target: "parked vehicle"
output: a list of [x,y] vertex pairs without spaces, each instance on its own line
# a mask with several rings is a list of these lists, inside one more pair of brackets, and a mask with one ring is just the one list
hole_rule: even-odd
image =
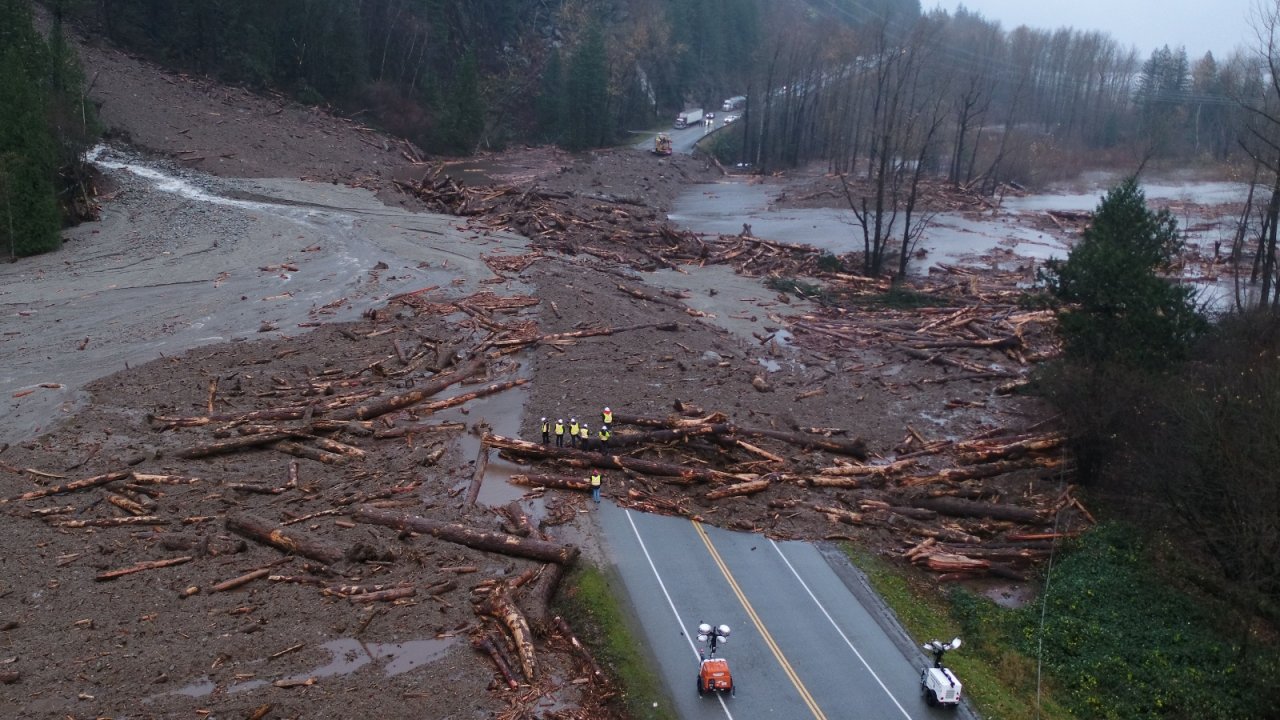
[[723,123],[728,124],[733,122],[740,118],[738,114],[728,114],[723,119]]
[[743,96],[734,96],[723,101],[722,106],[723,111],[727,112],[739,109],[745,105],[747,97]]
[[960,647],[962,639],[956,638],[948,644],[935,640],[923,645],[923,649],[934,654],[934,663],[932,667],[926,666],[921,673],[921,691],[929,706],[942,706],[954,709],[959,706],[961,699],[962,684],[951,671],[942,665],[942,658],[945,652]]
[[699,641],[709,643],[706,650],[699,649],[699,671],[697,679],[697,692],[701,696],[707,693],[716,693],[736,695],[736,687],[727,660],[715,657],[718,646],[726,642],[730,634],[729,626],[721,624],[716,627],[704,622],[697,627],[697,637]]
[[694,109],[686,110],[676,116],[673,127],[677,129],[681,129],[689,127],[703,120],[703,109]]

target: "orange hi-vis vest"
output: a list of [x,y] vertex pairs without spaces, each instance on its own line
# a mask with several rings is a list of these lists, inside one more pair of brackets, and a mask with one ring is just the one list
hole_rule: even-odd
[[600,472],[598,471],[592,473],[590,477],[590,482],[592,487],[598,487],[601,485],[602,479]]
[[603,423],[610,426],[613,422],[613,415],[611,410],[602,412]]
[[564,434],[564,430],[565,430],[564,426],[562,422],[557,422],[555,425],[555,434],[559,436]]

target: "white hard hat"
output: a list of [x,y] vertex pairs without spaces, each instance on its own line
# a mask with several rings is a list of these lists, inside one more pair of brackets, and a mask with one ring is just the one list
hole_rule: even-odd
[[576,418],[572,418],[571,416],[571,422],[576,422]]
[[557,419],[557,423],[563,423],[563,419]]
[[546,422],[547,420],[547,418],[546,417],[542,417],[541,420],[542,422]]
[[605,412],[609,412],[611,411],[609,407],[606,406],[604,409]]

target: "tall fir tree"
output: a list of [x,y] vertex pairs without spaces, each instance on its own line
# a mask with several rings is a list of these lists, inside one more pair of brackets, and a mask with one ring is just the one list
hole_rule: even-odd
[[594,25],[585,32],[583,41],[573,55],[569,65],[566,87],[566,115],[567,127],[566,146],[570,149],[579,150],[602,145],[607,141],[609,123],[607,59],[602,32],[598,26]]

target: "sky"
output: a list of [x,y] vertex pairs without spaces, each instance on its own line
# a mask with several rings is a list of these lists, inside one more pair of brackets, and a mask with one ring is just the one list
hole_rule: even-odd
[[[960,4],[990,20],[998,20],[1006,32],[1021,25],[1047,30],[1070,27],[1080,30],[1100,30],[1106,32],[1124,47],[1134,46],[1144,58],[1166,43],[1172,48],[1183,46],[1193,62],[1209,50],[1220,60],[1238,46],[1253,47],[1257,43],[1249,22],[1256,0],[966,0],[962,3],[951,0],[938,0],[935,6],[951,12]],[[929,0],[921,3],[926,9],[930,7]],[[1269,5],[1271,0],[1261,0]]]

